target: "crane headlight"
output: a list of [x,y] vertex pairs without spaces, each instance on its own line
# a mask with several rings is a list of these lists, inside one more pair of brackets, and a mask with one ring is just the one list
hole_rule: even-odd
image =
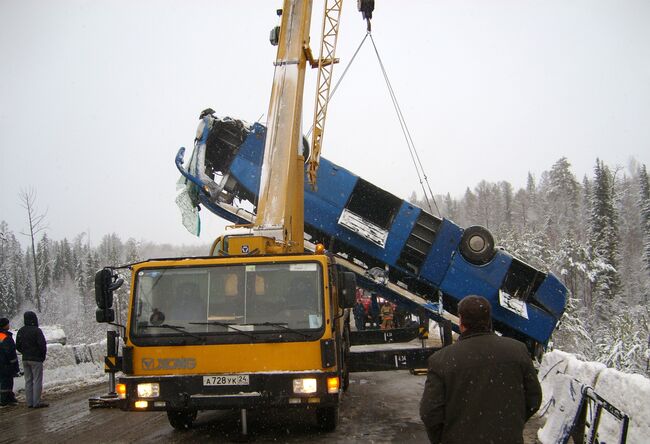
[[293,389],[294,393],[303,394],[307,394],[316,393],[317,389],[317,382],[316,378],[302,378],[298,379],[293,379]]
[[142,383],[137,385],[137,394],[138,398],[157,398],[160,394],[160,390],[159,383]]

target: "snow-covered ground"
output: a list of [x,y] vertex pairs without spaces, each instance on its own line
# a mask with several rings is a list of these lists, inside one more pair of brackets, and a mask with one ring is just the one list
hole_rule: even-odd
[[[650,435],[650,379],[637,374],[628,374],[606,367],[600,363],[581,361],[571,354],[556,350],[545,354],[539,369],[539,378],[542,385],[544,396],[539,414],[546,418],[545,426],[537,432],[539,440],[545,444],[555,443],[564,429],[572,423],[580,400],[582,386],[591,387],[600,396],[630,417],[627,443],[645,443]],[[48,343],[48,352],[44,367],[44,389],[46,394],[72,391],[81,386],[107,382],[108,378],[104,370],[103,362],[106,351],[106,341],[92,344],[72,345],[65,345],[66,335],[60,327],[53,326],[42,327]],[[598,430],[600,442],[617,442],[621,428],[619,422],[607,412],[603,412]],[[24,387],[24,378],[16,378],[14,388],[20,394]]]

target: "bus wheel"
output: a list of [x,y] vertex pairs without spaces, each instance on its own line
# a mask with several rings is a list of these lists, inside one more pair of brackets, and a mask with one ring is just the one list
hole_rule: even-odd
[[196,419],[197,413],[196,411],[184,410],[168,410],[167,414],[170,425],[175,429],[180,430],[186,430],[192,427],[192,422]]
[[485,228],[481,226],[471,226],[464,230],[460,243],[459,249],[463,257],[472,264],[479,265],[483,265],[491,261],[494,256],[495,252],[494,248],[495,244],[492,234]]
[[316,414],[318,426],[321,430],[327,432],[331,432],[335,430],[338,424],[339,418],[339,406],[333,406],[329,407],[325,407],[316,409]]

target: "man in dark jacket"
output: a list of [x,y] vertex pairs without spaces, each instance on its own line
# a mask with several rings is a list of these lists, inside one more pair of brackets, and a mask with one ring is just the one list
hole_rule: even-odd
[[14,342],[12,333],[9,330],[9,319],[1,317],[0,322],[0,406],[15,405],[17,402],[13,389],[13,378],[19,374],[19,366],[16,351],[16,346]]
[[458,342],[435,353],[429,359],[428,375],[420,407],[421,418],[425,425],[431,443],[451,444],[456,443],[523,443],[523,431],[525,423],[539,408],[542,395],[541,388],[531,359],[524,344],[513,339],[500,337],[492,332],[490,303],[485,298],[478,296],[467,296],[458,305],[461,335]]
[[363,305],[359,299],[355,305],[353,309],[353,313],[355,322],[356,330],[361,331],[365,330],[366,311]]
[[37,408],[48,407],[47,403],[41,402],[42,385],[43,377],[43,363],[46,357],[47,348],[45,338],[42,331],[38,326],[38,318],[34,312],[28,311],[24,313],[24,326],[20,328],[17,334],[16,341],[17,350],[22,354],[25,380],[25,387],[26,401],[29,408]]

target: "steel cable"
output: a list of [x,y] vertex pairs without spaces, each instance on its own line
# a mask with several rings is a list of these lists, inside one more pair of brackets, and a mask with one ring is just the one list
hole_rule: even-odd
[[425,182],[439,217],[441,217],[440,211],[437,204],[418,154],[413,141],[395,93],[389,80],[388,75],[383,63],[372,35],[368,34],[369,35],[383,75],[394,107],[398,116],[398,120],[404,134],[409,152],[412,160],[429,209],[433,214],[433,210],[424,184]]
[[[348,63],[345,68],[341,76],[336,83],[328,99],[327,103],[329,104],[339,86],[349,69],[367,38],[371,34],[367,33],[366,34],[359,45]],[[313,123],[306,135],[307,138],[309,138],[314,128]]]

